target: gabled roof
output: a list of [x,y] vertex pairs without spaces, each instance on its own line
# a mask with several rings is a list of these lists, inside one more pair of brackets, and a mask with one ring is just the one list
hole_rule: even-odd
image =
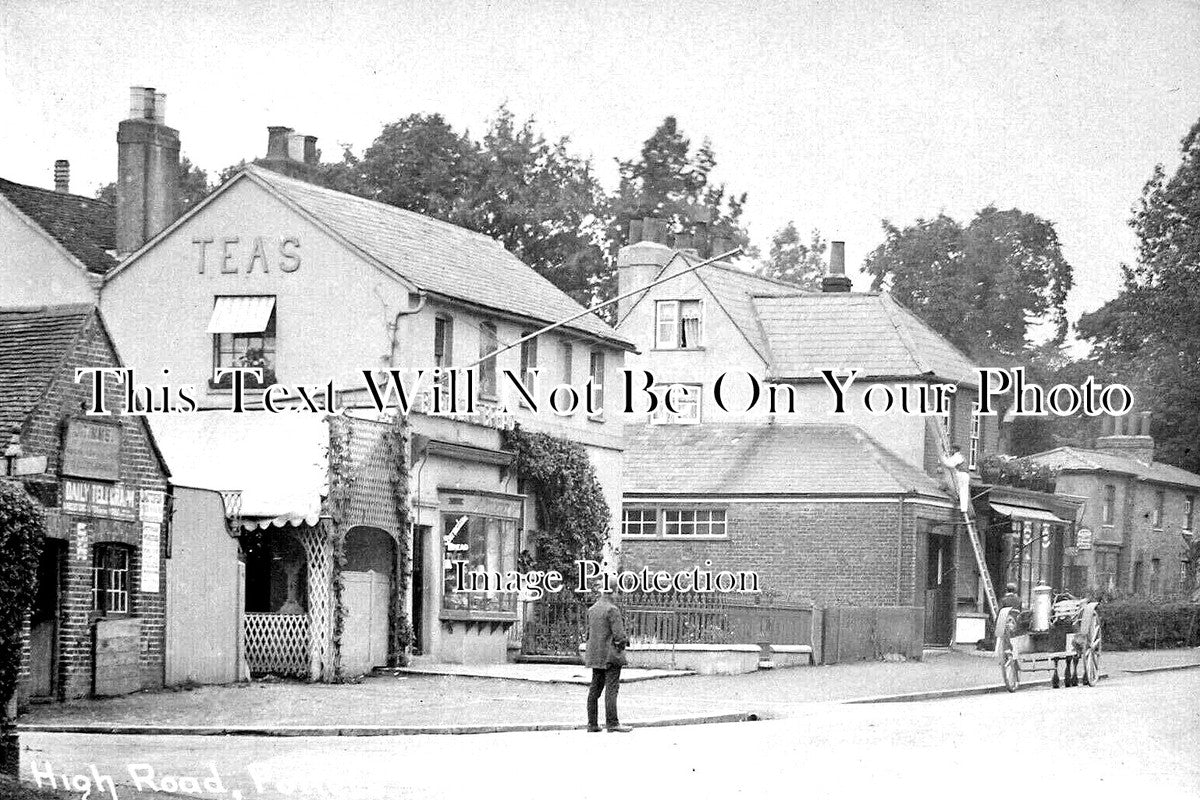
[[[539,321],[556,322],[584,311],[579,304],[490,237],[410,211],[318,186],[252,165],[245,168],[246,173],[315,218],[360,251],[418,287],[422,291]],[[630,350],[634,346],[594,314],[587,314],[563,327],[581,331]]]
[[750,344],[763,358],[765,362],[770,363],[769,348],[756,318],[751,295],[772,296],[795,295],[799,290],[794,286],[740,270],[728,264],[717,263],[701,269],[696,273],[698,278],[709,290]]
[[7,443],[9,435],[20,430],[42,397],[94,312],[93,305],[69,305],[0,309],[0,447]]
[[842,424],[785,425],[744,423],[728,424],[628,426],[624,468],[625,494],[650,495],[895,495],[913,492],[945,498],[945,494],[935,480],[894,454],[855,426]]
[[1131,475],[1141,480],[1182,486],[1200,489],[1200,475],[1159,462],[1147,462],[1132,456],[1072,447],[1061,447],[1026,457],[1029,461],[1063,471],[1076,472],[1106,472]]
[[58,242],[92,273],[103,274],[116,266],[117,260],[106,251],[115,250],[115,212],[112,206],[99,200],[20,184],[0,179],[0,193],[22,213]]
[[824,368],[841,372],[855,367],[860,370],[859,379],[927,376],[972,386],[978,386],[977,365],[950,343],[884,293],[810,293],[785,296],[754,296],[753,304],[771,355],[771,377],[778,379],[794,378],[817,379]]

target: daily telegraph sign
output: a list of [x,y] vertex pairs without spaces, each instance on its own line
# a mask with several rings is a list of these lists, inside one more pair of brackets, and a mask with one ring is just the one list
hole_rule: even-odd
[[136,490],[120,484],[114,485],[67,479],[63,481],[62,511],[66,513],[81,516],[128,521],[138,520],[138,498]]

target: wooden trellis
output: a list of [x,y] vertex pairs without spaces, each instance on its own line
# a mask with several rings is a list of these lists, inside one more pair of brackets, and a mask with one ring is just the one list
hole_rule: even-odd
[[310,527],[306,526],[297,531],[297,536],[305,551],[308,568],[308,604],[310,659],[310,674],[312,680],[330,680],[334,674],[333,641],[333,548],[327,525],[324,521],[321,525]]
[[301,677],[308,677],[310,670],[309,638],[310,624],[308,615],[299,615],[268,613],[244,613],[246,662],[251,672],[258,674],[268,673]]

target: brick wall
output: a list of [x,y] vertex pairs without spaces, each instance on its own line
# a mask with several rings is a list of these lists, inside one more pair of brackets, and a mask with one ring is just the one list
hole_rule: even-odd
[[[94,521],[49,509],[46,517],[49,534],[68,541],[63,558],[58,631],[57,694],[61,700],[92,694],[92,628],[97,615],[92,610],[92,546],[98,541],[117,541],[134,545],[130,566],[130,616],[141,620],[139,659],[140,683],[144,688],[162,686],[164,673],[165,579],[168,530],[164,524],[158,553],[142,554],[140,522]],[[92,394],[89,382],[75,383],[74,372],[77,367],[119,366],[114,350],[98,319],[94,316],[81,334],[68,358],[57,370],[47,392],[22,430],[21,441],[25,454],[48,456],[48,473],[57,476],[60,464],[64,419],[78,412]],[[166,480],[153,450],[142,417],[122,416],[120,482],[130,488],[166,491]],[[140,592],[140,572],[144,556],[159,560],[160,592]],[[122,408],[122,389],[114,382],[106,386],[106,402],[110,408]],[[88,524],[86,549],[81,550],[77,527],[80,522]],[[27,677],[29,665],[24,661],[22,674]]]
[[[906,504],[902,522],[897,502],[864,503],[848,500],[832,502],[795,502],[729,503],[726,507],[728,538],[719,540],[651,539],[626,538],[622,541],[621,568],[626,569],[678,570],[704,566],[705,560],[712,560],[712,570],[753,570],[758,573],[762,590],[785,598],[810,600],[818,607],[830,605],[922,605],[923,595],[915,591],[918,553],[914,507]],[[626,507],[650,505],[628,501]]]

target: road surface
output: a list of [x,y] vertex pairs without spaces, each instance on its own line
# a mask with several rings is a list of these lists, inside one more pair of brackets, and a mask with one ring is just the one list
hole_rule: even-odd
[[581,731],[444,736],[267,738],[175,736],[171,737],[23,734],[22,779],[32,780],[33,770],[82,783],[90,776],[113,777],[113,791],[102,781],[90,797],[148,798],[151,788],[185,796],[242,800],[274,798],[525,798],[764,797],[773,790],[800,797],[934,797],[949,793],[966,798],[1062,797],[1079,798],[1200,798],[1200,669],[1109,679],[1097,687],[1056,690],[1026,688],[1018,692],[914,703],[863,705],[813,704],[811,714],[801,719],[636,730],[627,734],[591,734]]

